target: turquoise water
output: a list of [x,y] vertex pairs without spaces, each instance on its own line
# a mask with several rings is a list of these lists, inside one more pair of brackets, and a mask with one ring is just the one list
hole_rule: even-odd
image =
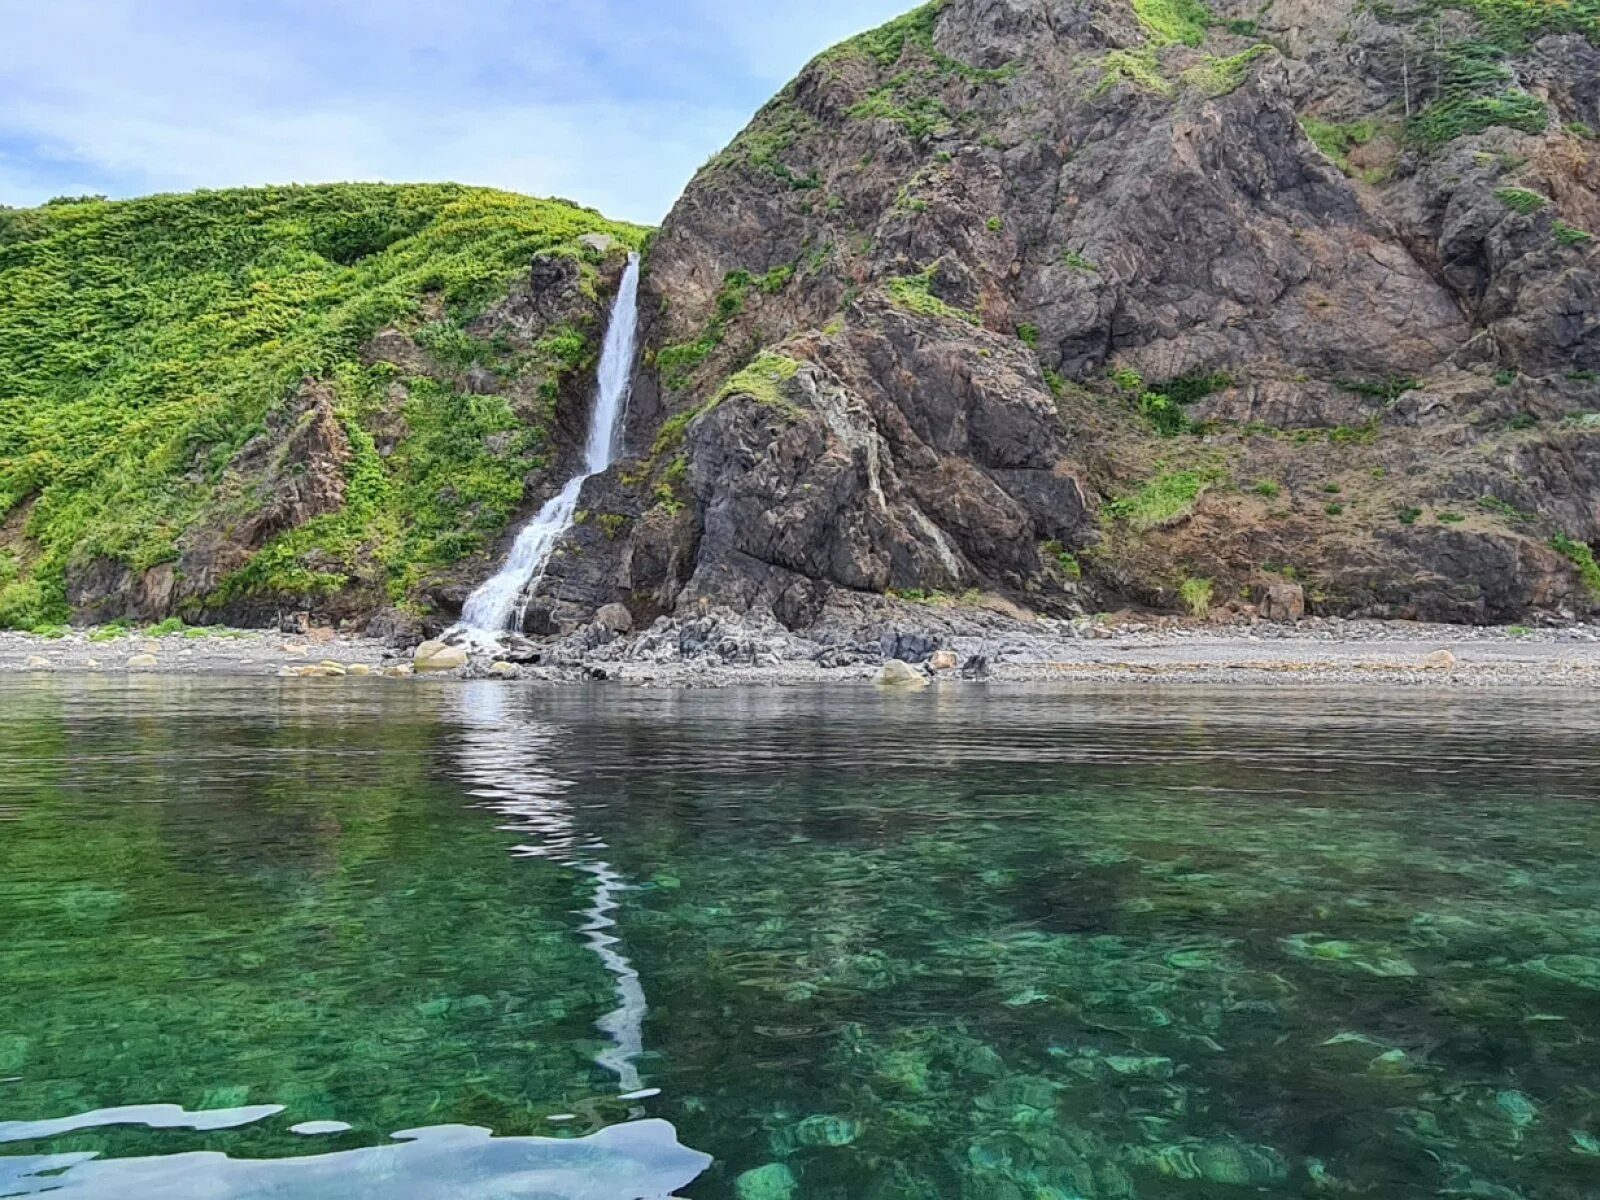
[[556,692],[353,680],[240,682],[15,678],[0,690],[0,1196],[259,1198],[739,1197],[743,1200],[1044,1200],[1250,1196],[1584,1198],[1600,1195],[1600,721],[1575,695],[974,689],[892,697],[856,689],[660,694],[605,688]]

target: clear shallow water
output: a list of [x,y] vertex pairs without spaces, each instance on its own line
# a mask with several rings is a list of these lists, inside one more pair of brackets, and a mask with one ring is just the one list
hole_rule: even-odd
[[1246,1196],[1591,1197],[1600,1192],[1600,722],[1578,696],[1001,690],[895,697],[851,690],[666,694],[312,681],[28,680],[0,680],[0,1194],[108,1197],[623,1197],[1032,1200]]

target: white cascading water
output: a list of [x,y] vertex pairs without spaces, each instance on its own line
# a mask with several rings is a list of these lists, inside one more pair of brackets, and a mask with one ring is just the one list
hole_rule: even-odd
[[564,535],[573,527],[582,489],[587,480],[611,467],[629,393],[637,330],[637,298],[640,269],[639,255],[631,255],[613,309],[598,370],[598,390],[588,435],[585,466],[520,532],[505,563],[497,574],[478,588],[467,600],[458,630],[478,639],[494,640],[507,631],[521,626],[529,602],[541,582],[553,552]]

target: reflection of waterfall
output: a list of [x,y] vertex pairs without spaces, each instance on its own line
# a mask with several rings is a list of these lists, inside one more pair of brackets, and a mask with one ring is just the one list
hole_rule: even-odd
[[564,796],[572,784],[555,776],[544,763],[559,731],[557,727],[514,717],[507,712],[508,691],[498,687],[473,686],[461,690],[463,737],[458,757],[460,771],[474,786],[469,794],[484,800],[496,811],[514,819],[507,829],[536,838],[516,848],[518,855],[548,859],[587,873],[596,881],[592,905],[581,913],[587,920],[580,930],[587,944],[613,978],[618,1007],[595,1023],[613,1045],[596,1059],[599,1064],[617,1076],[621,1092],[628,1097],[642,1089],[636,1061],[643,1049],[643,1024],[649,1008],[639,976],[611,933],[619,894],[629,886],[602,857],[606,844],[577,830],[572,808]]
[[612,464],[630,385],[637,330],[637,297],[640,269],[639,255],[633,254],[629,261],[614,305],[599,364],[595,405],[590,422],[584,467],[520,532],[503,567],[471,595],[464,608],[460,630],[490,641],[514,626],[520,627],[533,592],[538,588],[550,559],[562,537],[574,526],[581,490],[589,478],[606,470]]

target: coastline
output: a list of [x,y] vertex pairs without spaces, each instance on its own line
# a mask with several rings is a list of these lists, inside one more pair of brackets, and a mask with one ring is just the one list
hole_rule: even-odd
[[[987,680],[998,683],[1255,686],[1306,685],[1579,689],[1600,687],[1600,627],[1584,626],[1539,630],[1311,620],[1292,625],[1098,626],[1089,631],[1035,630],[997,646],[993,633],[947,639],[962,661],[980,652],[990,659]],[[316,677],[333,682],[405,684],[419,681],[483,679],[552,685],[607,682],[621,686],[680,688],[840,683],[872,687],[881,662],[857,653],[829,666],[816,662],[809,643],[779,639],[777,650],[738,661],[650,648],[644,639],[622,639],[587,652],[551,655],[557,661],[493,674],[484,658],[462,670],[412,676],[410,653],[374,639],[323,633],[307,637],[268,631],[187,631],[156,637],[134,632],[114,637],[78,630],[56,637],[0,632],[0,674],[278,678]],[[939,684],[964,684],[960,671],[928,674]]]

